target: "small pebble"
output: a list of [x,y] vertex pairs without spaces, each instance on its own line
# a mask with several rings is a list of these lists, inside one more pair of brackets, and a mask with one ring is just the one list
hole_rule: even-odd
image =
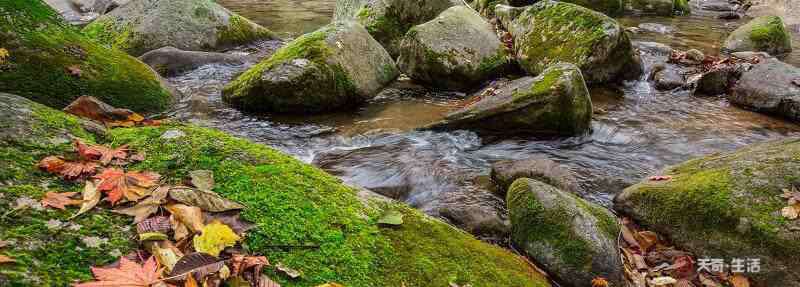
[[179,130],[168,130],[162,134],[160,138],[165,139],[175,139],[183,137],[186,135],[183,131]]

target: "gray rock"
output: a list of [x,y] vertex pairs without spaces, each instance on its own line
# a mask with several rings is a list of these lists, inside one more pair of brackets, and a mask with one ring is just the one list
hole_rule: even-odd
[[83,11],[69,0],[44,0],[44,2],[56,11],[68,24],[79,26],[83,26],[89,23],[101,15],[94,13],[90,11]]
[[291,113],[314,112],[321,112],[353,107],[373,97],[385,86],[398,77],[399,71],[391,57],[369,34],[364,27],[355,22],[346,21],[333,23],[296,39],[277,51],[271,57],[252,67],[225,87],[223,94],[225,100],[241,109],[253,111],[265,111]]
[[209,64],[218,64],[241,65],[248,61],[246,56],[209,52],[186,51],[171,47],[164,47],[146,53],[139,57],[141,61],[149,65],[161,75],[173,75],[198,68],[198,67]]
[[160,138],[163,139],[176,139],[184,137],[186,135],[183,131],[179,130],[167,130],[162,134]]
[[522,178],[514,182],[509,189],[507,200],[512,227],[511,236],[512,242],[521,248],[559,282],[563,282],[570,286],[587,286],[595,277],[604,277],[614,286],[623,286],[622,265],[616,244],[619,233],[619,227],[615,216],[609,211],[547,184],[532,179]]
[[764,16],[755,19],[738,28],[729,35],[724,44],[723,50],[730,52],[755,51],[762,51],[774,55],[781,55],[792,51],[791,36],[787,31],[781,18],[776,16]]
[[430,125],[425,128],[437,130],[468,129],[490,133],[526,133],[556,135],[573,135],[585,132],[589,129],[592,115],[592,105],[589,93],[580,70],[574,64],[558,63],[547,69],[537,77],[527,77],[516,80],[496,88],[490,87],[474,95],[469,105],[447,115],[444,120]]
[[127,4],[131,0],[70,0],[72,4],[85,13],[96,13],[102,15],[107,13],[114,9]]
[[670,65],[659,65],[655,67],[651,77],[654,82],[657,89],[662,90],[672,90],[684,86],[685,82],[684,76],[680,74],[678,70]]
[[463,4],[462,0],[417,0],[413,1],[403,0],[337,0],[334,15],[334,21],[353,20],[362,24],[377,41],[395,58],[400,55],[400,45],[404,35],[412,27],[429,21],[436,17],[445,10],[451,7]]
[[664,56],[669,57],[673,53],[673,49],[668,45],[660,43],[654,42],[633,42],[633,46],[637,49],[643,52],[654,55],[660,56]]
[[737,79],[740,74],[738,68],[731,66],[722,66],[724,67],[719,67],[707,72],[703,73],[697,84],[695,92],[701,95],[719,95],[727,93],[733,82]]
[[[47,143],[70,143],[73,136],[83,136],[85,133],[80,126],[84,121],[77,118],[46,107],[30,100],[19,96],[0,92],[0,146],[7,144],[26,146],[41,146]],[[60,122],[55,125],[46,123],[46,120],[50,117],[50,113],[60,114],[56,118],[71,121],[62,123]]]
[[777,115],[796,121],[800,120],[800,86],[794,83],[800,78],[800,69],[791,65],[782,62],[774,58],[768,58],[753,66],[750,70],[742,72],[742,76],[733,88],[728,100],[732,103],[759,112]]
[[83,29],[84,34],[108,46],[121,49],[135,56],[139,56],[149,51],[168,46],[175,47],[182,50],[199,51],[219,50],[263,39],[275,39],[274,33],[230,11],[211,0],[136,0],[116,9],[94,21]]
[[594,84],[635,78],[642,74],[641,60],[632,45],[623,27],[615,20],[603,14],[574,4],[551,1],[542,1],[530,6],[520,8],[498,5],[495,13],[514,38],[516,56],[522,68],[534,75],[538,75],[553,64],[560,62],[568,62],[579,66],[588,84]]
[[412,79],[439,88],[458,90],[466,90],[478,85],[487,79],[498,74],[507,64],[507,55],[504,44],[499,40],[492,26],[473,10],[465,6],[455,6],[446,10],[438,17],[428,22],[411,28],[402,43],[398,65],[401,70]]
[[758,258],[762,262],[760,272],[747,274],[754,286],[775,286],[796,287],[800,285],[800,220],[789,221],[781,215],[781,209],[787,206],[787,200],[780,197],[782,190],[796,186],[800,177],[800,162],[796,159],[800,151],[800,139],[795,138],[754,145],[730,153],[719,153],[693,160],[666,169],[656,174],[671,176],[671,181],[644,181],[626,189],[614,199],[614,207],[621,213],[631,217],[645,228],[668,236],[676,245],[700,258]]
[[492,166],[490,175],[493,182],[498,185],[497,191],[499,196],[505,197],[508,189],[511,184],[518,179],[523,178],[531,178],[551,185],[577,195],[580,191],[580,187],[576,178],[572,172],[555,162],[544,157],[533,157],[528,159],[518,160],[505,160],[494,163]]
[[675,8],[674,0],[625,0],[625,9],[627,13],[636,14],[656,15],[663,16],[673,16]]

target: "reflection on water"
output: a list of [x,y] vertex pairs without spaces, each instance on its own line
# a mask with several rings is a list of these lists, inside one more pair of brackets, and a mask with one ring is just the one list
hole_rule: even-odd
[[295,36],[312,31],[326,24],[331,20],[336,0],[313,0],[309,1],[305,0],[300,1],[286,0],[219,0],[218,3],[231,10],[253,21],[285,36]]

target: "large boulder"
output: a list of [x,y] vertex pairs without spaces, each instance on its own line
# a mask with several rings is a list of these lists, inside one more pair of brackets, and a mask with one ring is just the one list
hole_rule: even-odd
[[165,75],[173,75],[194,69],[204,65],[215,64],[241,65],[248,61],[247,57],[242,55],[211,52],[189,51],[182,50],[172,47],[163,47],[146,53],[139,57],[140,60],[150,66],[160,74]]
[[473,10],[465,6],[456,6],[446,10],[438,17],[426,23],[416,26],[409,30],[402,43],[398,66],[406,75],[415,80],[439,88],[459,90],[466,90],[480,84],[485,80],[497,74],[508,62],[507,55],[504,44],[499,39],[493,27],[477,13]]
[[3,0],[0,4],[0,48],[5,48],[9,55],[0,59],[0,92],[13,93],[55,108],[63,108],[82,95],[94,96],[116,107],[131,109],[141,113],[160,112],[167,108],[172,101],[172,94],[157,74],[146,65],[134,58],[120,51],[106,48],[86,38],[77,31],[60,20],[58,14],[40,0]]
[[[256,227],[248,232],[243,243],[251,251],[303,272],[303,276],[295,279],[280,275],[270,277],[282,286],[316,286],[323,282],[335,282],[348,286],[391,286],[402,281],[408,286],[446,286],[451,283],[460,285],[514,287],[550,287],[548,280],[518,256],[504,249],[481,241],[441,221],[424,215],[406,205],[377,198],[345,185],[331,175],[270,148],[211,129],[181,125],[111,130],[105,138],[95,137],[84,131],[76,118],[16,96],[0,94],[0,175],[0,208],[4,213],[0,236],[7,244],[1,252],[17,261],[0,265],[0,286],[68,286],[93,278],[89,267],[112,265],[119,257],[136,250],[138,245],[130,217],[114,213],[103,204],[76,218],[69,218],[79,210],[76,206],[62,210],[41,208],[38,203],[47,191],[80,192],[84,186],[62,180],[38,170],[36,163],[46,156],[72,152],[71,137],[78,137],[88,142],[128,144],[130,148],[147,154],[146,160],[129,168],[157,172],[170,182],[178,182],[194,170],[210,170],[217,180],[214,189],[217,194],[248,206],[240,213],[240,219],[254,223]],[[398,226],[382,226],[376,222],[387,212],[403,214],[403,224]],[[275,242],[314,246],[295,250],[275,251]],[[181,137],[165,137],[176,133]]]
[[400,55],[400,45],[404,35],[412,27],[429,21],[436,17],[442,12],[450,7],[463,4],[462,0],[419,0],[415,1],[401,0],[337,0],[334,15],[334,21],[354,20],[362,24],[377,41],[395,58]]
[[783,189],[791,189],[799,184],[800,174],[800,139],[789,139],[780,141],[758,144],[732,152],[716,154],[667,168],[659,174],[672,177],[668,181],[645,181],[626,189],[614,199],[616,209],[632,217],[646,228],[668,235],[673,242],[701,258],[720,258],[728,260],[735,258],[761,259],[761,272],[746,274],[759,286],[778,286],[793,287],[800,286],[800,227],[800,220],[788,220],[781,215],[781,209],[787,206],[787,200],[780,197]]
[[128,3],[97,19],[82,30],[86,35],[108,46],[120,49],[137,56],[162,47],[170,46],[185,50],[199,51],[218,50],[251,42],[260,39],[271,39],[275,37],[272,32],[230,11],[211,0],[137,0]]
[[491,168],[490,176],[492,180],[498,187],[498,195],[505,197],[508,189],[513,182],[521,178],[527,178],[534,179],[549,184],[562,190],[576,194],[580,192],[580,186],[575,176],[570,170],[551,160],[544,157],[532,157],[527,159],[517,160],[505,160],[494,163]]
[[727,99],[732,103],[755,111],[782,116],[795,121],[800,120],[800,86],[796,83],[800,76],[800,68],[782,62],[774,58],[766,58],[747,71],[743,71],[741,77],[733,87]]
[[792,51],[791,36],[784,26],[782,19],[776,16],[763,16],[754,19],[732,32],[725,41],[723,49],[729,52],[758,51],[762,51],[774,55],[781,55]]
[[[603,13],[610,16],[620,16],[624,11],[623,0],[564,0],[563,2],[572,3]],[[488,16],[494,16],[494,10],[498,4],[519,7],[530,5],[539,1],[537,0],[475,0],[471,5],[482,14]]]
[[662,16],[685,15],[690,14],[691,10],[687,0],[625,0],[625,9],[627,13],[636,14],[655,15]]
[[623,27],[615,20],[601,13],[573,4],[546,0],[530,6],[521,8],[499,5],[496,9],[496,13],[503,24],[513,36],[515,53],[521,66],[529,73],[536,75],[541,73],[551,65],[560,62],[574,63],[581,69],[588,83],[593,84],[635,78],[642,73],[641,60],[638,53],[632,47],[631,42]]
[[124,5],[132,0],[69,0],[72,4],[85,13],[96,13],[100,15],[106,14],[112,10]]
[[444,120],[425,127],[437,130],[448,129],[470,129],[490,133],[527,133],[551,135],[574,135],[589,131],[593,111],[591,99],[581,71],[574,64],[558,63],[549,68],[536,77],[525,77],[497,87],[490,87],[478,93],[467,101],[468,105],[447,115]]
[[623,268],[617,246],[617,239],[619,235],[619,227],[615,216],[608,210],[544,183],[532,179],[522,178],[514,182],[508,190],[507,200],[512,227],[511,240],[560,282],[567,283],[567,286],[589,286],[594,278],[601,277],[608,279],[612,286],[623,286]]
[[248,70],[226,86],[223,92],[226,101],[244,110],[292,113],[307,112],[320,112],[351,107],[372,98],[386,85],[395,79],[399,74],[397,67],[387,52],[369,34],[360,24],[350,21],[339,21],[331,24],[311,33],[302,36],[291,42],[271,56]]

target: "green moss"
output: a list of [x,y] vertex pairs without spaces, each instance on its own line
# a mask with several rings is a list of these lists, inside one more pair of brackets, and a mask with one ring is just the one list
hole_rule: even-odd
[[492,74],[496,73],[504,67],[508,65],[509,60],[508,59],[508,54],[506,51],[504,46],[501,46],[498,54],[486,59],[479,64],[478,70],[478,74]]
[[688,2],[688,0],[674,0],[674,11],[676,15],[687,15],[691,14],[691,8]]
[[230,19],[229,25],[221,28],[217,33],[218,41],[221,45],[239,45],[249,43],[259,39],[270,39],[275,38],[275,35],[267,29],[254,24],[250,21],[238,15],[233,15]]
[[[0,91],[20,95],[52,107],[62,108],[78,97],[84,95],[94,96],[114,106],[132,109],[144,113],[158,112],[164,110],[171,102],[171,96],[162,86],[156,75],[146,65],[120,51],[107,49],[85,38],[76,31],[56,18],[55,13],[41,1],[10,0],[0,3],[0,37],[0,41],[16,43],[11,47],[7,47],[10,52],[9,68],[0,73]],[[71,75],[65,70],[75,64],[81,71],[80,77]]]
[[754,20],[755,23],[751,29],[750,35],[750,39],[754,44],[756,49],[766,51],[772,49],[777,46],[786,47],[791,47],[791,40],[788,33],[785,29],[784,24],[781,18],[776,16],[764,16],[762,19]]
[[507,199],[509,210],[509,216],[512,223],[512,240],[524,248],[526,243],[546,245],[548,250],[564,264],[568,265],[577,270],[584,270],[589,268],[592,261],[592,253],[589,245],[577,234],[573,231],[566,218],[570,218],[574,215],[563,206],[554,206],[546,207],[530,192],[529,179],[521,179],[514,182],[509,188]]

